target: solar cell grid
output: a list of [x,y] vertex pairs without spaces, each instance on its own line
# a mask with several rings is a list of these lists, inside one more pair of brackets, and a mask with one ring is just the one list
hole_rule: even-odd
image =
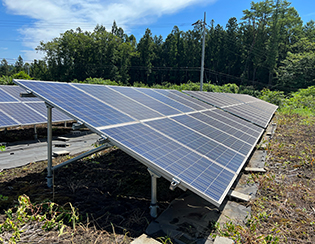
[[85,93],[66,83],[46,82],[43,83],[34,81],[28,82],[29,89],[36,90],[37,94],[41,97],[45,97],[46,101],[50,101],[55,106],[64,108],[68,113],[72,114],[75,118],[80,118],[84,121],[89,121],[89,125],[97,127],[123,123],[135,121],[132,118],[120,112],[97,100],[93,98]]
[[[44,102],[28,102],[23,104],[30,107],[41,114],[47,119],[47,108]],[[55,122],[60,122],[65,121],[72,120],[70,117],[65,114],[61,112],[57,109],[52,109],[52,121]]]
[[228,93],[221,93],[207,92],[206,95],[208,98],[212,100],[213,99],[217,101],[217,102],[221,104],[220,107],[229,106],[236,104],[238,104],[242,102],[234,97],[228,95]]
[[189,116],[179,116],[172,118],[175,120],[189,127],[223,144],[226,146],[231,148],[244,155],[247,155],[251,150],[253,145],[234,136],[230,133],[227,133],[227,130],[232,129],[218,121],[215,125],[213,122],[215,122],[213,119],[205,115],[198,113],[196,113]]
[[17,102],[19,101],[7,93],[2,89],[0,87],[0,100],[1,104],[3,102]]
[[12,126],[16,126],[20,124],[19,123],[8,116],[0,110],[0,128],[8,127]]
[[1,104],[1,110],[7,114],[14,118],[22,124],[24,125],[40,123],[46,123],[46,118],[33,110],[22,103],[5,103]]
[[271,104],[264,101],[256,101],[250,104],[250,105],[261,110],[263,110],[269,113],[270,114],[272,114],[276,111],[278,107],[277,106],[272,104],[273,105],[269,105]]
[[161,94],[152,89],[139,88],[135,88],[139,91],[147,95],[156,99],[161,102],[166,104],[182,112],[191,112],[195,110],[192,108],[180,103],[175,100]]
[[201,100],[218,107],[239,117],[256,124],[264,128],[268,125],[277,107],[276,105],[270,104],[259,99],[248,96],[249,95],[226,93],[216,93],[189,91],[184,92],[188,94]]
[[133,100],[110,88],[105,86],[92,86],[81,84],[73,84],[73,86],[83,90],[89,94],[103,101],[112,107],[113,107],[138,120],[148,119],[163,116],[163,115]]
[[268,114],[258,109],[253,107],[248,104],[241,104],[243,105],[238,105],[226,108],[225,109],[225,110],[243,118],[262,127],[266,128],[271,118],[272,114]]
[[230,93],[226,93],[225,92],[226,96],[228,96],[241,102],[252,102],[256,101],[256,98],[253,97],[246,94],[242,94]]
[[183,91],[183,92],[201,100],[214,106],[222,108],[223,107],[241,103],[241,102],[231,97],[230,97],[223,93],[206,92],[196,91]]
[[241,157],[236,158],[235,155],[240,153],[233,151],[227,147],[217,142],[186,127],[167,118],[163,119],[146,122],[145,124],[151,127],[184,145],[188,147],[201,154],[205,155],[211,159],[228,168],[237,172],[238,168],[236,170],[233,163],[233,170],[229,166],[233,158],[233,160],[239,159],[239,161],[234,163],[240,166],[245,157],[242,154]]
[[187,106],[199,111],[200,110],[209,109],[213,108],[212,106],[200,101],[180,92],[175,90],[171,90],[155,89],[154,91],[162,94],[183,104],[187,105]]
[[236,117],[233,115],[223,111],[219,109],[215,109],[217,110],[203,112],[203,114],[205,114],[209,116],[217,119],[239,130],[243,131],[243,132],[252,136],[256,138],[260,137],[260,136],[263,131],[264,130],[256,125],[255,125],[240,118]]
[[[180,145],[174,141],[164,137],[164,136],[157,132],[142,124],[133,124],[135,125],[130,125],[103,130],[104,133],[112,138],[117,140],[124,145],[128,145],[129,149],[133,150],[143,156],[158,168],[186,183],[189,188],[194,188],[195,192],[200,195],[207,198],[212,197],[211,201],[220,201],[230,183],[234,177],[234,174],[217,165],[205,158]],[[130,143],[130,132],[136,133],[139,137],[139,144]],[[151,139],[148,139],[147,135],[150,135]]]
[[166,116],[173,115],[180,113],[180,111],[172,107],[158,101],[140,92],[135,89],[127,87],[109,86],[113,89],[144,105],[151,108],[156,111]]
[[21,101],[40,101],[40,99],[36,97],[22,97],[21,98],[20,93],[26,93],[25,89],[22,88],[18,86],[5,85],[1,85],[0,88],[7,93],[16,99],[16,100]]

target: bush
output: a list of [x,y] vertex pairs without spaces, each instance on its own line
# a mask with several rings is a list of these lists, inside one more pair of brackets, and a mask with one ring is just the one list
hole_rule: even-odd
[[282,91],[271,91],[268,89],[263,89],[261,92],[261,96],[259,98],[268,102],[272,103],[281,107],[283,102],[285,98],[284,92]]
[[29,75],[24,72],[26,71],[21,71],[17,73],[12,75],[12,78],[15,79],[19,79],[30,80],[32,79]]
[[302,114],[315,115],[315,86],[311,86],[305,89],[300,89],[296,92],[290,94],[290,98],[284,100],[282,108],[282,111],[286,113],[290,113],[294,112],[295,113]]
[[[113,85],[115,86],[120,85],[122,84],[115,82],[117,81],[112,81],[108,79],[98,78],[91,78],[91,77],[86,79],[82,82],[79,83],[83,83],[95,84],[108,85]],[[78,82],[77,80],[73,80],[75,81],[71,81],[74,82]]]
[[14,85],[14,84],[12,80],[13,80],[11,76],[4,76],[0,77],[0,85]]

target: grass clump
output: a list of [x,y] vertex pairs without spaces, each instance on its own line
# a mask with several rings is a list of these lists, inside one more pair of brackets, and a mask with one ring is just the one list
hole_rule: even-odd
[[3,242],[17,243],[23,239],[23,233],[25,236],[29,235],[28,231],[32,225],[39,225],[43,231],[47,231],[55,229],[59,231],[59,235],[63,235],[66,227],[65,223],[72,224],[73,231],[74,229],[75,231],[77,222],[79,220],[79,216],[75,208],[69,202],[70,209],[65,208],[67,207],[57,205],[56,203],[50,202],[46,202],[38,204],[32,204],[28,196],[26,195],[21,195],[18,199],[18,204],[15,208],[11,208],[6,211],[6,218],[4,222],[0,226],[0,241]]

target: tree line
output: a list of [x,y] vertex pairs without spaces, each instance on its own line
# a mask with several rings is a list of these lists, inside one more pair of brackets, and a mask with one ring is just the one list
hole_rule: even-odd
[[[138,43],[134,35],[128,35],[114,22],[111,31],[106,30],[104,26],[98,24],[93,31],[69,30],[49,42],[41,42],[36,49],[45,53],[45,60],[37,60],[25,66],[20,58],[12,68],[2,59],[0,67],[0,75],[6,75],[22,69],[35,79],[47,80],[70,81],[77,80],[82,81],[90,77],[108,79],[125,84],[131,84],[139,82],[149,85],[169,82],[175,84],[185,83],[189,81],[198,82],[200,75],[202,29],[201,25],[194,25],[193,29],[186,31],[181,31],[176,25],[165,39],[161,36],[154,36],[148,28]],[[266,0],[259,2],[252,2],[249,9],[243,10],[243,16],[239,22],[235,17],[229,19],[225,27],[215,24],[214,20],[207,24],[205,36],[205,82],[209,82],[219,85],[230,83],[234,83],[239,86],[252,86],[257,89],[265,87],[276,90],[290,91],[314,85],[315,73],[314,67],[315,61],[315,21],[310,21],[304,25],[296,9],[287,0]]]

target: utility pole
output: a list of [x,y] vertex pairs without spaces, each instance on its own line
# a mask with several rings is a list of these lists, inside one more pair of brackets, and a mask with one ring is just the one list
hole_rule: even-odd
[[197,25],[197,24],[202,26],[203,32],[202,48],[202,52],[201,65],[200,82],[200,91],[204,90],[203,89],[204,70],[204,65],[205,49],[205,34],[206,18],[206,12],[204,12],[204,20],[199,20],[193,24],[191,25]]

